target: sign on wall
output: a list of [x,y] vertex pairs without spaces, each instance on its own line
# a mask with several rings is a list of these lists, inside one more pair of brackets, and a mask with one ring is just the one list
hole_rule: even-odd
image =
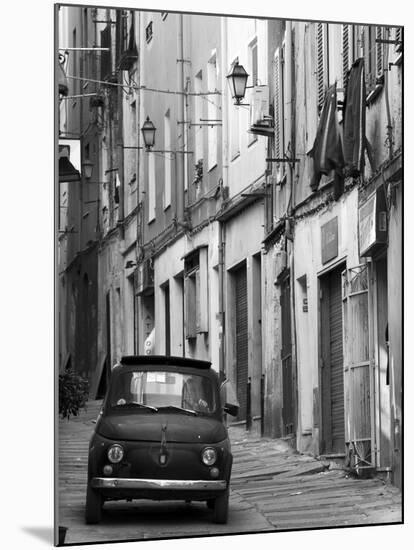
[[385,195],[381,186],[373,193],[359,209],[359,240],[360,256],[369,256],[373,254],[379,246],[387,242],[387,216]]
[[322,264],[324,264],[338,256],[338,217],[335,217],[328,222],[321,226],[321,256]]

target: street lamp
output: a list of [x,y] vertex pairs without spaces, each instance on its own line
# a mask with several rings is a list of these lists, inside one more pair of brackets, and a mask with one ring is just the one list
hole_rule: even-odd
[[92,176],[93,167],[93,163],[89,160],[91,159],[85,159],[85,160],[82,164],[82,172],[85,178],[89,180]]
[[60,98],[68,96],[69,89],[68,84],[67,77],[64,69],[65,57],[64,55],[60,54],[59,53],[58,74],[58,82],[59,96]]
[[235,99],[235,105],[240,105],[241,100],[244,99],[248,75],[243,66],[237,62],[233,65],[231,73],[227,77],[230,87],[233,99]]
[[154,125],[150,119],[148,115],[147,118],[142,127],[141,130],[143,137],[145,147],[148,152],[154,145],[155,141],[155,133],[156,129]]

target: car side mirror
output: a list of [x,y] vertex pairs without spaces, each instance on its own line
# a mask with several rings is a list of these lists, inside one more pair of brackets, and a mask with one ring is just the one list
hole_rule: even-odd
[[229,414],[233,416],[237,416],[239,410],[239,406],[234,404],[226,403],[225,404],[223,408],[224,412]]

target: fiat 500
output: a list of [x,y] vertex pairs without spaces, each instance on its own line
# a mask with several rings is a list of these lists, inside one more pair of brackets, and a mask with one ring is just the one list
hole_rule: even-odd
[[226,523],[228,515],[229,485],[232,465],[232,455],[227,430],[223,421],[226,413],[237,415],[238,405],[234,398],[232,404],[227,402],[226,389],[231,387],[224,382],[220,387],[218,376],[209,362],[185,358],[148,356],[126,356],[113,368],[109,385],[89,446],[88,475],[85,516],[87,523],[99,523],[104,501],[141,499],[168,500],[205,501],[212,512],[214,523]]

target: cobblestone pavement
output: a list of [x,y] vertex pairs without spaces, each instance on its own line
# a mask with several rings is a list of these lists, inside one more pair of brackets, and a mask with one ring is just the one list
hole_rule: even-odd
[[90,402],[86,412],[71,420],[60,421],[59,432],[59,511],[58,524],[68,528],[65,543],[70,544],[97,541],[114,541],[244,533],[333,526],[345,526],[401,522],[401,494],[397,489],[377,478],[361,480],[350,476],[339,467],[295,452],[284,440],[261,438],[248,434],[242,427],[229,427],[234,459],[231,487],[229,520],[227,525],[212,524],[210,510],[202,503],[137,501],[105,503],[103,521],[98,525],[84,525],[84,507],[86,484],[88,442],[94,427],[92,420],[97,418],[100,402]]

